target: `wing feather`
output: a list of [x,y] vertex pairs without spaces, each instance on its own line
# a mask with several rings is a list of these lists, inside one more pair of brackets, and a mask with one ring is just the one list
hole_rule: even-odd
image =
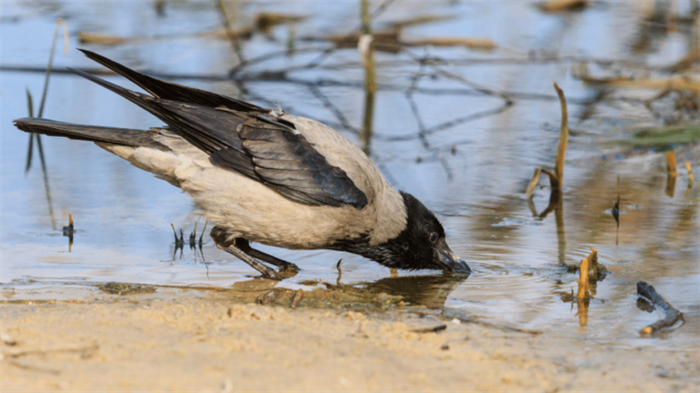
[[333,206],[337,207],[349,204],[358,209],[364,208],[368,202],[367,196],[353,182],[343,170],[330,164],[296,128],[293,123],[269,115],[260,108],[249,105],[242,109],[238,105],[248,104],[211,93],[165,82],[140,74],[117,63],[88,51],[84,51],[90,57],[130,79],[156,97],[126,89],[84,72],[72,70],[78,74],[128,99],[154,115],[167,124],[171,130],[209,155],[212,164],[233,170],[267,185],[286,197],[305,204]]

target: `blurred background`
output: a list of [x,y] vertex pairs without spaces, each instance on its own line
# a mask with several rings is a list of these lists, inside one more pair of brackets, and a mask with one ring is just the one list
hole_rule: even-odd
[[[403,272],[387,285],[388,270],[358,256],[328,251],[291,251],[260,246],[265,251],[300,265],[302,272],[278,285],[306,288],[308,280],[336,281],[336,262],[342,258],[342,282],[381,289],[431,298],[430,307],[444,307],[527,329],[561,329],[575,339],[590,338],[643,345],[634,332],[657,317],[636,308],[636,281],[646,280],[683,313],[691,327],[680,330],[665,346],[678,349],[698,340],[700,258],[697,186],[692,186],[686,164],[699,169],[698,77],[700,10],[697,0],[501,2],[469,1],[215,1],[162,0],[134,1],[3,1],[0,19],[1,59],[2,219],[0,284],[4,299],[69,296],[70,289],[112,281],[165,285],[228,287],[251,279],[255,271],[216,248],[206,232],[202,248],[177,250],[170,223],[188,235],[205,224],[185,193],[89,143],[57,138],[40,138],[46,171],[42,171],[37,139],[32,144],[31,166],[27,172],[29,135],[14,128],[11,120],[28,116],[28,91],[36,114],[40,105],[54,34],[59,33],[42,117],[68,122],[143,129],[161,124],[157,119],[108,91],[65,71],[66,67],[106,72],[75,49],[81,46],[158,78],[223,94],[324,122],[365,149],[391,184],[416,196],[435,211],[445,226],[452,249],[469,263],[475,273],[466,280],[436,279],[437,272]],[[553,82],[562,87],[568,102],[570,132],[561,200],[550,206],[549,180],[543,174],[530,201],[525,192],[535,167],[553,169],[560,132],[561,110]],[[585,324],[567,294],[575,287],[577,274],[566,269],[588,255],[593,246],[610,274],[594,286]],[[675,151],[679,172],[672,185],[666,172],[666,151]],[[70,212],[76,225],[71,247],[62,232]],[[64,54],[63,30],[55,24],[60,17],[66,22],[69,52]],[[416,295],[415,277],[427,275],[431,281]],[[106,79],[134,89],[128,81],[107,74]],[[611,212],[619,196],[619,228]]]

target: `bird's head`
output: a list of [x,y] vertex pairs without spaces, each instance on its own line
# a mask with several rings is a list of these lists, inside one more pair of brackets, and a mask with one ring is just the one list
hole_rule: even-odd
[[444,270],[464,274],[470,274],[471,270],[467,264],[451,251],[446,242],[444,229],[434,214],[417,199],[408,193],[401,192],[405,205],[407,217],[406,226],[398,236],[381,245],[385,259],[379,262],[390,267],[413,270],[424,269]]

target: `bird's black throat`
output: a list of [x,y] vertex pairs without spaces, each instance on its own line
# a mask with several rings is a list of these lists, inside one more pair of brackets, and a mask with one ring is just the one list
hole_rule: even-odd
[[[407,217],[406,225],[397,236],[377,245],[370,245],[370,235],[366,234],[358,238],[339,240],[326,248],[353,253],[375,261],[387,267],[401,269],[413,270],[424,269],[440,269],[434,264],[435,252],[435,247],[444,244],[446,248],[444,229],[432,212],[423,205],[418,199],[407,193],[401,192],[403,199]],[[439,240],[433,244],[430,240],[431,233],[437,234]]]

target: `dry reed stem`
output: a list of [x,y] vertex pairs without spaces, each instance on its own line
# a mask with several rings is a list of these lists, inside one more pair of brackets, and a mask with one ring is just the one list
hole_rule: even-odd
[[552,191],[559,190],[559,188],[554,189],[554,184],[558,183],[558,179],[555,173],[549,170],[543,168],[542,167],[541,172],[544,173],[549,176],[550,180],[550,184],[552,184]]
[[589,282],[588,277],[589,263],[589,259],[585,257],[581,262],[579,270],[580,272],[580,277],[576,280],[578,284],[578,288],[577,297],[579,299],[584,299],[588,297]]
[[578,284],[577,302],[579,321],[581,327],[585,327],[587,325],[589,298],[590,298],[589,289],[589,281],[588,277],[589,263],[591,257],[597,258],[597,253],[594,249],[593,252],[589,257],[582,260],[579,269],[580,275],[579,279],[576,280]]
[[363,59],[365,70],[365,99],[364,106],[363,125],[361,133],[361,139],[364,151],[368,153],[372,134],[373,115],[376,89],[375,70],[375,65],[373,57],[372,36],[370,23],[369,0],[361,0],[362,35],[358,42],[358,49]]
[[554,87],[559,97],[561,108],[561,120],[560,135],[555,165],[555,172],[557,179],[556,188],[554,182],[551,187],[555,190],[560,190],[563,185],[563,179],[564,163],[569,134],[568,125],[568,114],[566,98],[563,92],[555,81]]
[[600,79],[589,77],[582,78],[584,83],[602,85],[619,88],[642,88],[661,89],[670,91],[683,90],[687,90],[696,93],[700,93],[700,83],[687,77],[679,77],[655,79],[635,80],[627,78],[608,78]]
[[84,32],[80,31],[78,34],[79,43],[84,44],[93,44],[112,45],[116,45],[123,44],[129,41],[129,39],[121,37],[97,33]]
[[589,248],[591,251],[591,253],[587,258],[590,263],[589,269],[590,268],[595,268],[598,264],[598,260],[597,249],[596,251],[593,247],[589,247]]
[[568,126],[568,112],[566,99],[564,93],[555,81],[554,87],[557,92],[560,101],[561,111],[561,118],[560,135],[555,162],[555,167],[553,172],[549,170],[541,168],[536,168],[527,189],[526,193],[528,201],[532,197],[532,193],[541,173],[546,173],[549,177],[552,191],[560,191],[563,185],[563,174],[566,150],[568,142],[568,137],[569,133]]
[[53,63],[54,52],[59,30],[59,28],[62,28],[64,41],[64,54],[67,54],[69,49],[68,32],[68,28],[67,24],[63,18],[58,18],[55,26],[55,30],[52,43],[49,60],[48,64],[47,69],[42,97],[40,103],[38,115],[37,117],[41,118],[43,116],[43,112],[45,101],[47,94],[50,77]]
[[438,47],[449,46],[462,46],[470,49],[483,50],[492,50],[496,48],[496,44],[491,39],[482,37],[469,38],[451,37],[429,37],[431,38],[426,38],[408,41],[401,41],[401,44],[407,46],[425,46],[430,45]]
[[232,24],[222,0],[217,0],[216,4],[218,9],[222,16],[223,20],[224,28],[229,39],[231,43],[235,53],[241,63],[245,62],[242,51],[241,45],[239,40],[238,33],[233,29]]
[[526,197],[528,200],[532,198],[532,195],[535,187],[539,179],[541,172],[541,168],[535,168],[534,172],[529,184],[528,185],[526,193]]
[[677,176],[677,166],[675,154],[673,151],[670,151],[666,153],[666,157],[667,169],[668,176],[673,176],[673,177]]

